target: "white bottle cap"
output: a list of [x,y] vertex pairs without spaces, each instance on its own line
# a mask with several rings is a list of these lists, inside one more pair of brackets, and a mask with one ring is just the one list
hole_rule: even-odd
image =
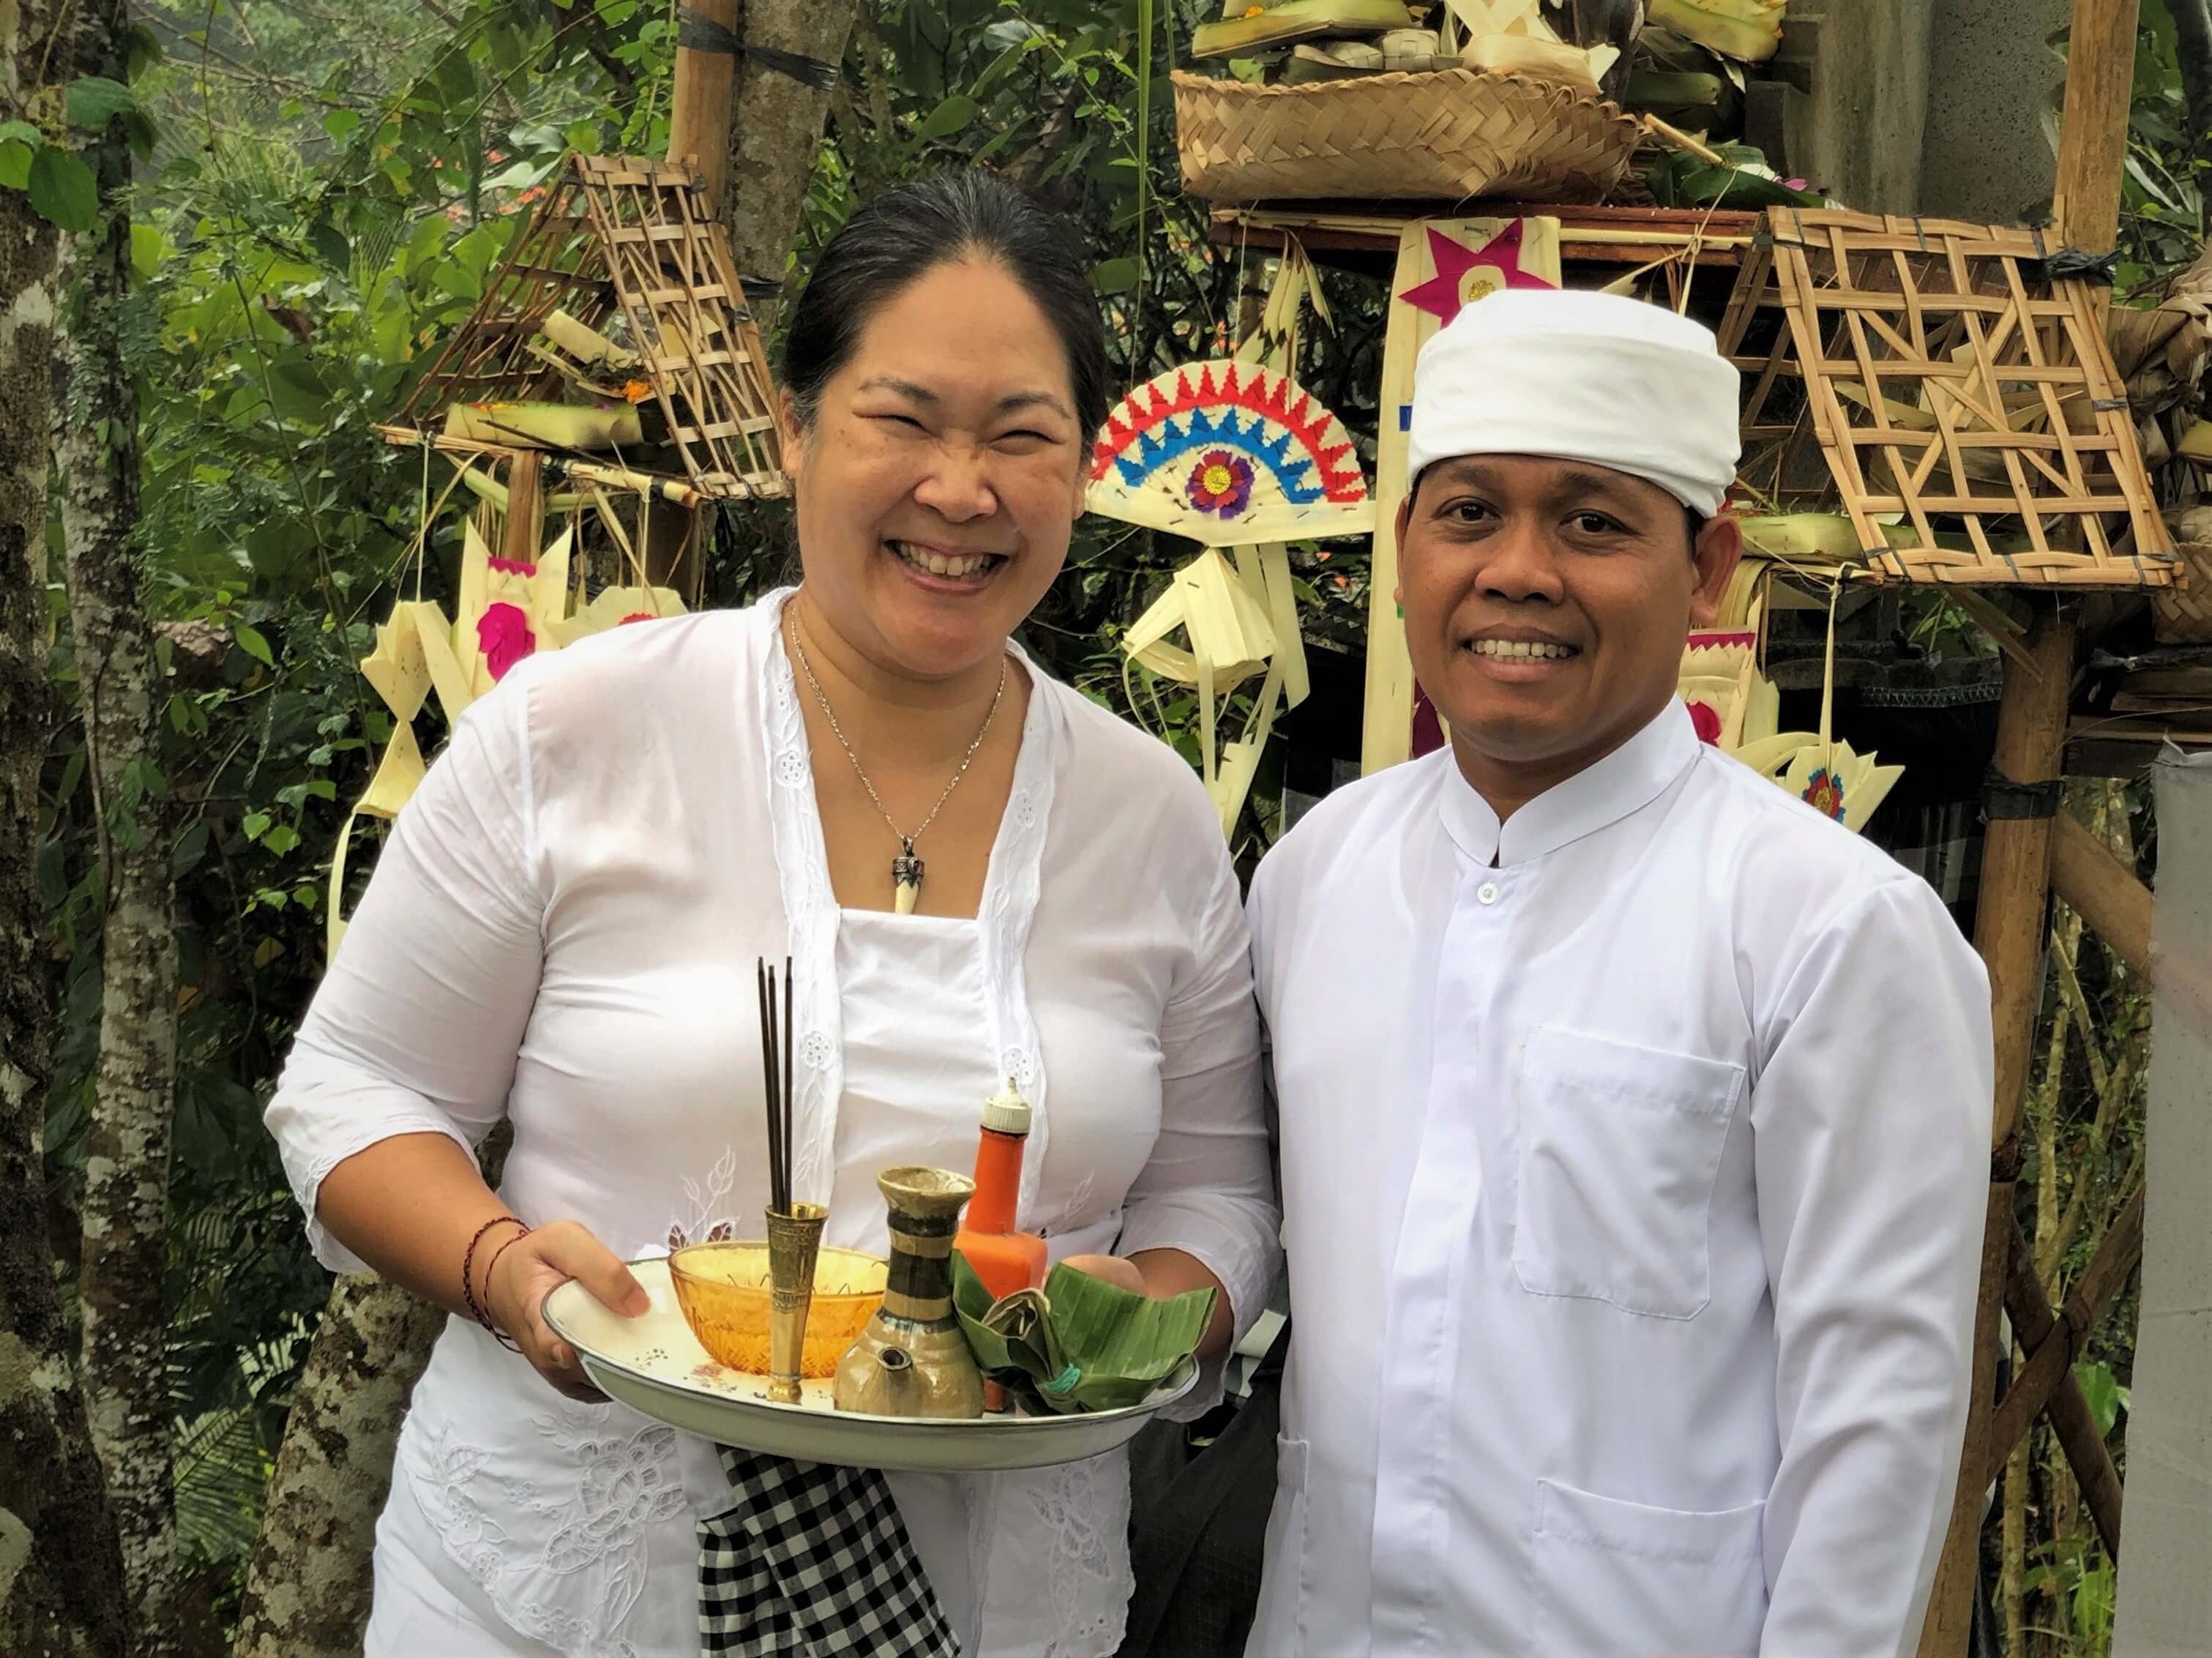
[[1009,1078],[1002,1090],[984,1102],[981,1122],[984,1129],[1010,1135],[1027,1135],[1030,1127],[1031,1108],[1020,1095],[1012,1079]]

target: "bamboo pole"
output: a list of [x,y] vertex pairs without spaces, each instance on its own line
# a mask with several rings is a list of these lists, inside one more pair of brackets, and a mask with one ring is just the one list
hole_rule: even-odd
[[533,451],[519,451],[514,456],[508,479],[508,500],[502,521],[500,555],[502,559],[534,567],[543,545],[544,512],[542,483],[544,456]]
[[[1991,978],[1996,1069],[1991,1196],[1975,1335],[1974,1381],[1958,1491],[1919,1649],[1922,1658],[1958,1658],[1968,1650],[1980,1558],[1979,1545],[1994,1409],[1990,1384],[2012,1230],[2011,1172],[2042,986],[2041,962],[2051,872],[2052,817],[2002,817],[1989,824],[1978,904],[1977,942]],[[2138,0],[2072,0],[2070,42],[2053,203],[2060,244],[2094,254],[2112,250],[2117,237],[2138,20]],[[2018,785],[2054,781],[2060,776],[2076,643],[2075,628],[2055,599],[2045,599],[2029,640],[2038,672],[2007,671],[1995,762],[2003,777]],[[2099,294],[2094,323],[2101,327],[2109,295]]]
[[562,459],[555,462],[563,475],[571,480],[618,492],[648,495],[685,508],[696,509],[705,506],[709,499],[685,479]]
[[[2006,1148],[2017,1134],[2032,1059],[2035,1023],[2041,1005],[2054,817],[1997,817],[1989,823],[1984,851],[1975,941],[1990,975],[1996,1052],[1996,1078],[1993,1146]],[[2035,671],[2023,673],[2007,667],[1993,763],[2003,779],[2019,785],[2056,784],[2062,773],[2063,740],[2075,659],[2076,630],[2053,604],[2040,610],[2027,641]]]
[[2089,830],[2070,817],[2060,817],[2054,838],[2052,881],[2057,893],[2146,987],[2152,982],[2151,944],[2153,908],[2152,892]]
[[[705,201],[702,217],[711,220],[720,216],[726,178],[737,64],[733,52],[704,50],[678,43],[675,58],[667,151],[669,160],[687,167],[699,181]],[[692,0],[691,8],[705,23],[734,35],[738,16],[738,0]]]
[[2109,1553],[2117,1559],[2120,1539],[2121,1482],[2072,1366],[2077,1350],[2140,1260],[2144,1199],[2141,1188],[2118,1218],[2060,1314],[2054,1315],[2033,1265],[2032,1247],[2013,1220],[2004,1298],[2027,1361],[1994,1415],[1986,1477],[1998,1478],[2012,1448],[2027,1433],[2039,1413],[2046,1414]]
[[[1972,1355],[1972,1392],[1982,1431],[1978,1440],[1972,1416],[1950,1525],[1918,1648],[1920,1658],[1960,1658],[1969,1650],[1984,1494],[1989,1400],[1994,1390],[1997,1353],[1995,1339],[1983,1340],[1978,1339]],[[1978,1304],[1984,1308],[2002,1303],[2013,1215],[2014,1184],[2008,1180],[1993,1180],[1989,1187]]]

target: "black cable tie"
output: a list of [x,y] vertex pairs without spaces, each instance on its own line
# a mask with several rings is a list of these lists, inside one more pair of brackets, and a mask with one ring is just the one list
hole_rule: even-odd
[[2044,275],[2051,281],[2075,279],[2110,288],[2114,284],[2120,255],[2116,252],[2100,255],[2069,247],[2063,247],[2041,258]]
[[785,75],[816,90],[830,91],[837,87],[841,76],[840,66],[818,59],[746,43],[725,25],[679,3],[678,45],[684,49],[709,53],[746,57],[761,68]]
[[748,303],[777,300],[781,295],[784,283],[780,280],[747,275],[739,276],[740,289]]
[[2034,783],[2021,783],[2009,780],[1992,765],[1985,777],[1983,790],[1984,810],[1988,821],[2035,821],[2056,818],[2061,805],[2063,784],[2058,778]]
[[2130,399],[2125,397],[2093,399],[2090,406],[2093,411],[2116,411],[2128,410],[2130,406]]

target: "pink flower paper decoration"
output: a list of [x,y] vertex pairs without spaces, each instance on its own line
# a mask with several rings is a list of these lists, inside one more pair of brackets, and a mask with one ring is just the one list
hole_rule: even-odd
[[1251,500],[1255,473],[1249,461],[1224,449],[1206,452],[1190,476],[1188,492],[1190,503],[1202,512],[1212,512],[1226,519],[1243,513]]
[[495,682],[500,680],[516,663],[533,652],[537,644],[524,611],[512,604],[498,603],[489,605],[477,623],[478,645]]
[[1806,802],[1836,821],[1844,822],[1845,816],[1845,790],[1842,778],[1826,768],[1814,772],[1802,796]]

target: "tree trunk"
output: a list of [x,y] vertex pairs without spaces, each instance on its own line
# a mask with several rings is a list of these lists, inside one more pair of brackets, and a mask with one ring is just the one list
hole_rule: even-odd
[[[729,231],[735,267],[743,276],[783,282],[831,94],[744,57],[738,66],[723,222]],[[738,33],[746,44],[841,64],[860,0],[746,0]],[[773,326],[776,301],[757,297],[752,308],[763,339]]]
[[2212,161],[2212,0],[2168,0],[2168,8],[2175,26],[2177,59],[2184,89],[2189,156],[2194,160]]
[[[41,1145],[52,1009],[42,957],[43,916],[33,878],[40,767],[53,715],[46,676],[46,525],[51,369],[56,299],[56,236],[21,191],[0,187],[0,1653],[122,1658],[130,1633],[120,1554],[70,1357],[64,1312],[46,1235]],[[52,0],[0,0],[0,121],[39,118],[57,106],[70,66],[47,51],[60,11]]]
[[398,1430],[446,1315],[370,1272],[340,1278],[333,1291],[299,1382],[249,1570],[233,1658],[348,1658],[359,1653],[370,1608],[374,1529],[389,1491]]
[[[52,428],[67,560],[72,635],[105,880],[102,1011],[82,1218],[82,1378],[122,1547],[126,1590],[139,1619],[139,1653],[175,1652],[176,1543],[165,1303],[167,1199],[175,1064],[176,965],[169,818],[160,768],[163,686],[140,592],[141,571],[136,547],[140,473],[137,401],[120,337],[130,274],[130,153],[118,124],[87,136],[81,155],[99,178],[103,217],[89,232],[64,240]],[[124,0],[81,0],[76,30],[76,74],[124,80]]]
[[[356,1658],[372,1606],[374,1529],[389,1492],[398,1431],[447,1315],[370,1272],[343,1277],[336,1283],[295,1393],[246,1586],[233,1658]],[[503,1119],[486,1139],[478,1157],[486,1182],[497,1189],[512,1138],[512,1124]]]

